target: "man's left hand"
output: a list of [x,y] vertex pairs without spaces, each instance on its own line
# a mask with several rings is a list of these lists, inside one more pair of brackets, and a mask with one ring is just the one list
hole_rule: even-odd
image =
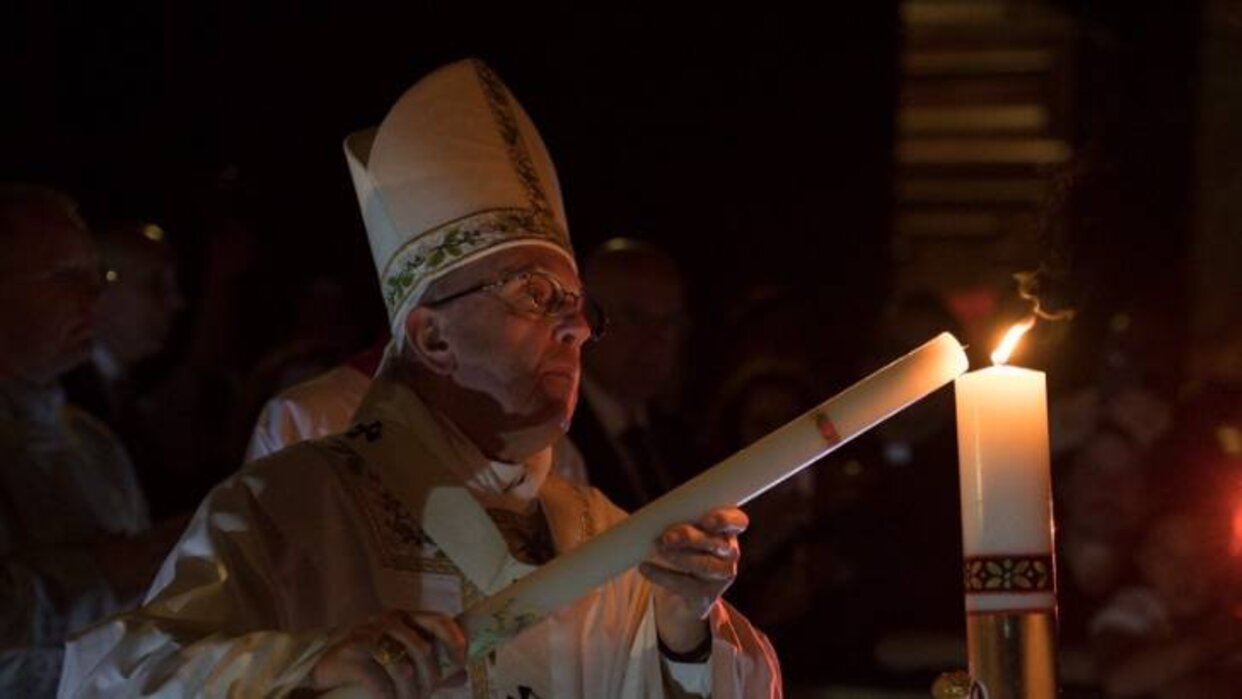
[[654,555],[640,566],[640,572],[655,584],[654,599],[657,630],[662,641],[672,652],[689,653],[699,646],[709,633],[706,619],[715,603],[736,578],[740,549],[737,537],[748,527],[748,516],[737,507],[720,507],[709,512],[695,522],[670,526],[657,541]]

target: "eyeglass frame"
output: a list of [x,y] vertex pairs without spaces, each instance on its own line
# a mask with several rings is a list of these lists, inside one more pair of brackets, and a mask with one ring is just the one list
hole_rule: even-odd
[[[465,297],[476,293],[496,290],[517,279],[538,275],[547,279],[554,289],[554,297],[564,299],[559,305],[563,306],[567,299],[581,299],[573,301],[574,313],[581,313],[591,333],[586,342],[591,343],[597,342],[604,337],[609,326],[609,319],[603,308],[584,291],[576,292],[567,290],[559,278],[547,271],[540,269],[526,269],[503,275],[499,277],[430,301],[426,301],[421,304],[430,308],[438,308]],[[541,317],[556,319],[568,317],[570,314],[563,312],[548,312],[536,301],[534,309],[514,309],[511,301],[500,294],[494,295],[513,310],[536,314]],[[591,322],[592,314],[599,320],[596,328]],[[534,303],[535,298],[528,296]]]

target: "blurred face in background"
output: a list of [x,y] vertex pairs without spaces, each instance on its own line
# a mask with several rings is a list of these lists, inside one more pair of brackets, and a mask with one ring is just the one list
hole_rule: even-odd
[[1158,520],[1153,524],[1136,557],[1143,576],[1162,597],[1174,617],[1183,619],[1192,617],[1213,607],[1219,595],[1224,547],[1219,545],[1220,540],[1203,519],[1182,515],[1171,515]]
[[609,326],[603,338],[586,353],[584,360],[589,375],[626,406],[640,407],[666,389],[678,369],[686,328],[686,300],[682,280],[673,262],[660,254],[640,249],[605,253],[593,259],[587,270],[586,285],[608,316]]
[[1147,513],[1149,500],[1148,483],[1141,461],[1142,454],[1138,446],[1121,433],[1113,430],[1101,430],[1088,439],[1076,455],[1068,478],[1066,492],[1067,524],[1078,532],[1096,538],[1113,540],[1123,537],[1137,530]]
[[15,196],[6,192],[0,234],[0,374],[38,383],[49,383],[89,357],[93,339],[92,314],[101,288],[99,256],[83,222],[74,214],[71,200],[40,190],[15,202]]
[[185,305],[179,287],[174,256],[161,235],[148,237],[147,231],[159,230],[144,226],[128,226],[110,231],[104,236],[103,243],[107,282],[99,301],[96,315],[98,340],[122,365],[129,366],[160,353],[166,346],[177,316]]
[[750,445],[801,414],[808,406],[805,389],[793,382],[776,379],[769,380],[757,383],[749,389],[740,407],[738,431],[741,446]]

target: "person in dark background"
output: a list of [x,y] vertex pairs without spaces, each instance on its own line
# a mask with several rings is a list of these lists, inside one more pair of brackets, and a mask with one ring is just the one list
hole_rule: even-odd
[[1228,699],[1237,695],[1242,678],[1242,612],[1238,608],[1237,579],[1229,568],[1231,540],[1230,518],[1217,509],[1198,508],[1167,511],[1147,523],[1134,557],[1139,574],[1128,586],[1118,589],[1091,619],[1092,643],[1099,663],[1100,683],[1108,697],[1155,697],[1159,699]]
[[[1170,408],[1141,387],[1128,387],[1121,395],[1107,394],[1095,410],[1083,407],[1096,392],[1070,399],[1072,406],[1057,406],[1060,417],[1055,429],[1066,452],[1055,461],[1057,530],[1059,570],[1059,628],[1063,648],[1084,649],[1089,621],[1099,608],[1118,588],[1134,581],[1132,554],[1155,507],[1152,444],[1169,428]],[[1065,414],[1068,410],[1078,412],[1071,420]],[[1076,433],[1080,434],[1076,443],[1067,441]]]
[[255,423],[246,451],[245,460],[252,461],[276,452],[294,443],[346,431],[353,415],[370,385],[372,378],[379,366],[389,339],[386,335],[380,341],[368,349],[353,356],[343,363],[307,380],[287,387],[266,401]]
[[96,351],[92,361],[108,381],[124,380],[134,367],[165,350],[170,339],[174,323],[185,304],[178,279],[177,261],[161,227],[151,222],[120,224],[103,228],[97,237],[105,272],[105,286],[96,311]]
[[151,529],[146,503],[124,448],[103,424],[66,401],[57,379],[90,357],[93,337],[93,314],[103,283],[97,251],[71,199],[58,191],[29,185],[0,184],[0,692],[7,696],[50,697],[55,691],[67,635],[133,603],[180,532],[180,522]]
[[[825,460],[819,467],[815,522],[808,536],[820,557],[832,562],[819,582],[824,593],[809,618],[824,623],[835,618],[852,630],[851,638],[836,640],[831,662],[810,656],[801,659],[807,671],[871,681],[925,685],[939,672],[958,663],[965,634],[962,612],[961,539],[957,453],[951,390],[946,387],[891,417]],[[956,321],[940,297],[929,291],[913,291],[894,297],[869,335],[868,352],[857,373],[861,375],[906,352],[940,332],[962,333]]]
[[[763,284],[739,290],[736,300],[726,304],[727,339],[704,363],[719,363],[722,377],[706,399],[697,441],[706,465],[725,459],[817,404],[824,398],[823,375],[812,369],[818,343],[814,333],[806,332],[807,318],[816,317],[811,305],[796,291],[780,284]],[[731,599],[758,615],[786,658],[797,664],[803,656],[796,638],[802,618],[822,592],[827,569],[834,561],[816,550],[809,534],[817,513],[816,489],[824,472],[820,463],[803,471],[745,507],[755,524],[746,534],[748,555],[743,564],[746,574],[731,593]]]
[[670,254],[650,242],[620,238],[611,240],[589,254],[584,264],[583,280],[609,319],[606,334],[584,353],[582,404],[569,431],[570,438],[582,453],[590,481],[624,509],[633,510],[675,487],[704,464],[695,463],[690,447],[694,435],[665,403],[683,367],[683,345],[688,326],[686,290],[680,271]]
[[[744,572],[729,598],[752,613],[754,620],[779,642],[784,630],[797,623],[814,604],[818,593],[817,571],[821,562],[814,559],[807,534],[815,516],[815,492],[818,474],[817,468],[807,468],[745,507],[755,524],[745,536],[748,554],[741,567]],[[707,463],[717,462],[750,445],[817,404],[814,383],[806,367],[795,362],[758,357],[736,369],[719,390],[706,417],[702,451],[708,456]],[[797,654],[791,647],[784,652],[790,657]]]
[[186,305],[179,286],[176,256],[162,228],[150,222],[125,222],[104,226],[98,235],[105,283],[95,312],[95,340],[89,361],[65,376],[64,383],[69,399],[106,423],[120,438],[132,458],[148,502],[157,503],[186,482],[185,463],[166,459],[152,443],[154,414],[165,407],[154,402],[152,393],[159,378],[143,374],[142,369],[167,349],[177,317]]

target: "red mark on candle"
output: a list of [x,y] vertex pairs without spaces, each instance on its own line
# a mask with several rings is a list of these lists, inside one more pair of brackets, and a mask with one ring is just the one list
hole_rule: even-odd
[[829,416],[825,412],[815,413],[814,419],[821,434],[830,446],[838,444],[841,440],[840,436]]

